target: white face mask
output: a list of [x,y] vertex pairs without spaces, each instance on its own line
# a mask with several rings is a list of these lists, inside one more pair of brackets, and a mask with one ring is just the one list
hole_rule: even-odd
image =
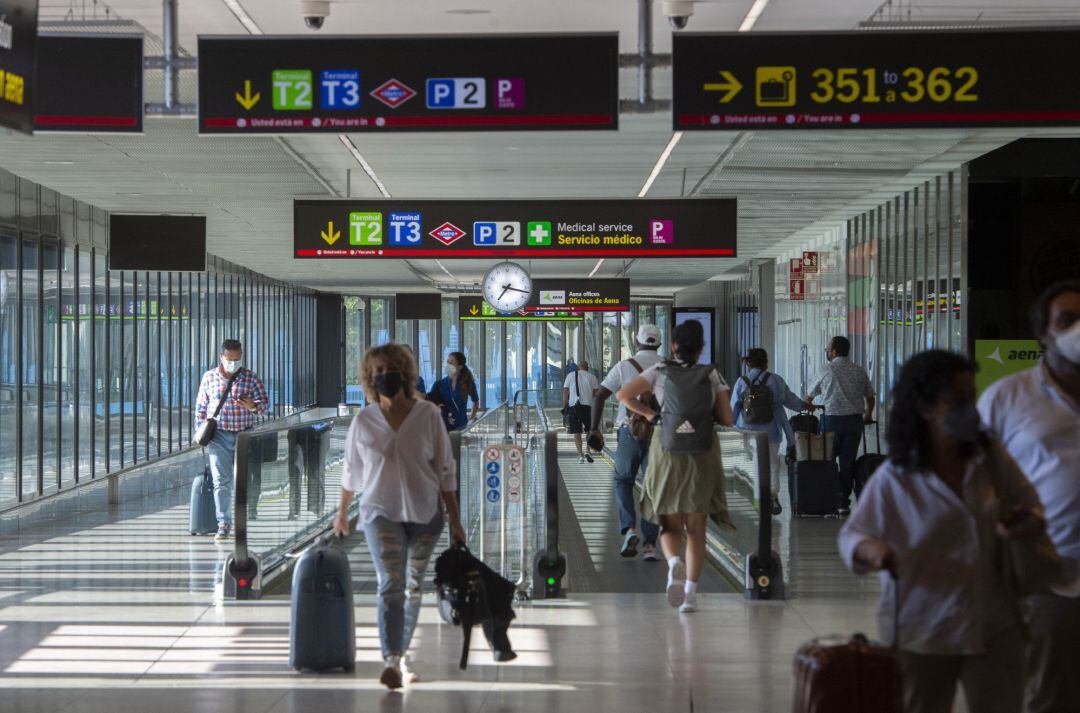
[[1055,341],[1057,351],[1067,360],[1076,365],[1080,365],[1080,321],[1077,321],[1069,328],[1056,336]]
[[236,373],[240,369],[241,363],[240,359],[234,361],[222,358],[221,363],[223,367],[227,373],[232,374]]
[[455,374],[457,370],[457,366],[448,362],[444,364],[444,368],[447,374],[451,375]]

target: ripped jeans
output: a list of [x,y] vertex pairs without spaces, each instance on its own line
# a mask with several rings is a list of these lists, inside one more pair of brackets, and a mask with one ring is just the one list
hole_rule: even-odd
[[394,522],[380,516],[363,525],[366,540],[373,557],[378,583],[377,620],[383,657],[406,654],[418,620],[425,572],[444,525],[441,506],[433,519],[427,523]]

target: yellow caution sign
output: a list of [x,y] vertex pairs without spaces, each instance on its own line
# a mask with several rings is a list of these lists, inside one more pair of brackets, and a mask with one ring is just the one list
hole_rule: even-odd
[[796,68],[792,66],[761,66],[756,68],[756,105],[762,107],[787,107],[794,106],[796,101]]
[[725,94],[719,98],[719,103],[728,103],[740,92],[743,86],[732,73],[726,70],[720,70],[719,73],[724,82],[718,83],[704,83],[703,90],[710,92],[725,92]]
[[251,93],[251,80],[245,80],[244,85],[244,93],[242,96],[239,91],[234,94],[237,101],[245,110],[249,110],[257,104],[261,98],[261,92]]
[[327,244],[332,245],[342,236],[340,230],[336,231],[334,229],[334,225],[332,221],[328,221],[328,228],[320,233],[323,240],[327,242]]

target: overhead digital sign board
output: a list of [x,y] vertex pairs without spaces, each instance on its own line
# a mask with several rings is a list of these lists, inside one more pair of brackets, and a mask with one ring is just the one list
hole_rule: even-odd
[[508,313],[497,311],[480,297],[462,297],[458,298],[459,321],[546,321],[579,322],[584,320],[584,313],[576,311],[558,310],[531,312],[526,309]]
[[37,97],[34,121],[35,131],[70,131],[104,133],[122,132],[141,133],[143,126],[143,50],[144,40],[142,36],[102,36],[43,34],[38,37],[37,58]]
[[597,311],[609,312],[630,311],[630,280],[613,278],[552,278],[533,280],[533,290],[528,303],[524,309],[533,312],[546,312],[554,310]]
[[268,134],[377,131],[556,130],[618,129],[618,37],[616,33],[570,35],[518,35],[278,37],[199,37],[199,129],[202,134]]
[[339,200],[294,200],[294,258],[407,258],[527,258],[736,257],[736,203],[735,199],[487,200],[388,200],[359,198]]
[[0,125],[27,134],[32,133],[35,101],[35,59],[36,55],[38,0],[0,0]]
[[680,33],[673,35],[673,117],[676,130],[765,130],[847,128],[904,128],[1080,125],[1080,93],[1067,89],[1076,85],[1075,72],[1080,63],[1080,29],[998,29],[962,31],[891,30],[814,33]]

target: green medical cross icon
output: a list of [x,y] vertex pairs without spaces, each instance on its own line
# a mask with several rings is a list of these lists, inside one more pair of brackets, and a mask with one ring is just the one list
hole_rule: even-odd
[[540,221],[528,222],[527,227],[527,244],[530,246],[551,246],[552,242],[552,231],[551,222]]

